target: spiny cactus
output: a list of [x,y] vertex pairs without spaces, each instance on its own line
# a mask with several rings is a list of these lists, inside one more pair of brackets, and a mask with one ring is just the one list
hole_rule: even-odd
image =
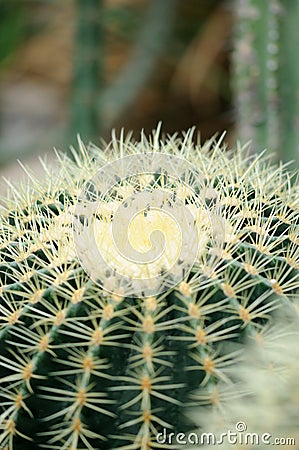
[[298,140],[299,136],[298,119],[299,104],[298,97],[299,80],[297,58],[297,50],[299,43],[299,34],[297,25],[299,14],[299,0],[274,0],[270,1],[248,0],[236,0],[234,4],[236,13],[234,45],[234,58],[233,82],[236,100],[238,133],[243,139],[252,141],[256,147],[273,149],[281,160],[287,161],[294,160],[298,167]]
[[235,48],[234,57],[235,69],[234,80],[238,111],[239,132],[247,139],[253,140],[256,145],[277,149],[278,139],[278,113],[277,108],[278,98],[277,71],[279,64],[278,54],[279,50],[279,27],[278,18],[280,9],[279,0],[271,2],[260,2],[256,0],[237,0],[235,4],[237,17],[235,35]]
[[[200,438],[202,431],[211,432],[215,437],[207,443],[207,435],[203,435],[203,450],[207,450],[213,442],[213,448],[219,449],[224,447],[219,438],[221,434],[230,430],[235,434],[230,441],[226,438],[223,439],[226,448],[235,449],[241,448],[255,450],[264,445],[280,445],[286,448],[298,448],[299,396],[299,376],[298,317],[283,316],[280,311],[279,315],[261,331],[255,330],[248,339],[242,362],[238,366],[238,370],[234,374],[234,384],[225,384],[220,382],[213,390],[213,396],[219,400],[214,405],[197,407],[193,412],[194,420],[201,428],[195,433]],[[201,391],[201,400],[204,404],[204,396]],[[206,392],[207,397],[212,396],[212,392]]]
[[[0,364],[1,448],[7,450],[31,450],[39,448],[66,450],[101,449],[160,449],[173,447],[157,442],[157,435],[165,430],[176,433],[188,430],[194,425],[183,413],[194,390],[214,386],[220,380],[227,380],[239,354],[221,345],[230,339],[242,343],[246,333],[262,330],[272,310],[280,306],[297,311],[296,298],[299,286],[299,188],[282,166],[272,166],[267,158],[248,156],[246,149],[225,150],[220,140],[194,144],[193,132],[160,138],[158,129],[151,137],[133,141],[132,135],[113,137],[111,143],[85,149],[81,141],[73,161],[62,155],[58,156],[60,168],[56,173],[45,166],[44,180],[36,179],[29,172],[30,182],[17,188],[11,187],[2,207],[1,230]],[[109,188],[102,189],[105,180]],[[114,221],[119,226],[113,231]]]

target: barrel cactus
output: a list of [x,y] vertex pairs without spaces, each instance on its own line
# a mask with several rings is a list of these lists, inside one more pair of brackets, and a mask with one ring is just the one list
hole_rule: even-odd
[[299,188],[284,167],[271,165],[267,156],[251,156],[245,148],[225,149],[221,140],[212,139],[202,145],[195,141],[192,129],[185,134],[160,137],[159,128],[149,138],[143,134],[138,142],[129,134],[113,135],[109,145],[103,142],[100,149],[92,146],[86,149],[81,141],[71,158],[58,153],[59,169],[51,170],[46,167],[42,181],[29,172],[29,183],[16,187],[10,186],[8,195],[1,205],[0,366],[0,447],[6,450],[34,450],[40,448],[66,450],[101,449],[150,449],[175,448],[176,442],[163,441],[164,434],[185,432],[194,426],[184,407],[194,402],[194,392],[211,390],[210,402],[217,402],[212,389],[218,381],[229,381],[238,357],[237,350],[227,351],[226,341],[237,341],[241,347],[246,335],[262,331],[276,307],[291,308],[296,314],[299,283]]
[[[249,336],[242,359],[238,365],[238,369],[235,373],[235,383],[229,386],[220,381],[214,388],[214,394],[221,398],[221,404],[196,406],[190,413],[198,426],[196,434],[202,444],[202,450],[208,450],[212,444],[215,449],[222,450],[224,442],[227,449],[235,450],[241,447],[247,450],[256,450],[261,447],[279,445],[289,449],[298,447],[299,432],[298,428],[299,416],[299,380],[298,315],[290,315],[291,311],[280,309],[279,314],[275,314],[274,321],[268,322],[262,331],[257,331]],[[184,447],[190,450],[195,446],[189,445]],[[201,400],[203,404],[204,397],[201,391]],[[227,431],[232,431],[229,439]]]

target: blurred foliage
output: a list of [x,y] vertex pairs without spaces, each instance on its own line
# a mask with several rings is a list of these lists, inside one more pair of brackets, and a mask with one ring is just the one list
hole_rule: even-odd
[[123,39],[129,42],[133,42],[137,31],[142,24],[142,15],[143,11],[139,11],[136,7],[130,6],[125,7],[120,5],[116,5],[108,8],[103,8],[101,16],[101,21],[104,27],[107,27],[111,34],[112,32],[115,38]]
[[48,25],[46,17],[44,21],[36,20],[38,7],[44,4],[58,2],[58,0],[0,0],[0,69],[8,61],[10,56],[14,56],[14,54],[28,38],[43,31]]
[[19,2],[2,0],[0,2],[0,69],[6,61],[14,52],[21,44],[24,37],[26,26],[26,15],[24,6],[23,2]]
[[[216,8],[225,3],[223,0],[203,0],[197,3],[190,1],[181,1],[178,6],[178,20],[176,21],[174,33],[174,38],[177,43],[180,43],[180,48],[182,52],[193,38],[197,34],[201,31],[206,24],[209,19],[212,12]],[[197,12],[195,15],[194,12],[195,8],[197,8]]]
[[[49,126],[43,138],[43,146],[61,145],[67,147],[79,131],[84,139],[97,139],[102,133],[106,137],[112,127],[150,130],[161,119],[167,132],[196,125],[201,131],[204,139],[219,131],[231,128],[234,122],[236,126],[235,137],[243,142],[251,140],[256,151],[268,147],[284,160],[298,159],[299,133],[299,65],[296,60],[299,46],[299,0],[144,0],[63,0],[0,0],[0,74],[15,71],[15,60],[35,41],[34,55],[47,54],[49,47],[44,46],[46,37],[60,33],[59,28],[65,27],[67,31],[62,37],[69,40],[53,41],[53,45],[58,45],[57,54],[67,45],[68,51],[64,53],[65,61],[53,59],[53,48],[51,48],[52,72],[45,65],[44,72],[31,67],[33,59],[18,73],[35,76],[41,83],[50,81],[56,64],[59,73],[66,64],[63,93],[68,103],[70,133],[63,124],[61,128]],[[7,150],[0,137],[0,163],[16,156],[36,151],[41,147],[40,141],[33,142],[29,148]],[[96,10],[86,19],[86,10]],[[55,22],[60,14],[63,20]],[[236,21],[233,35],[233,17]],[[233,103],[237,113],[233,116]],[[69,67],[72,59],[72,74]]]
[[[226,4],[224,0],[112,0],[103,1],[93,0],[65,0],[62,4],[57,0],[5,0],[13,11],[22,10],[23,30],[20,49],[8,70],[12,81],[45,84],[54,83],[67,99],[69,128],[62,122],[58,125],[46,127],[42,143],[33,137],[31,143],[25,139],[19,148],[7,146],[3,139],[3,124],[0,139],[0,163],[38,151],[55,146],[67,148],[70,143],[75,143],[77,132],[86,140],[96,140],[101,135],[107,138],[112,128],[125,126],[138,132],[142,128],[149,131],[162,119],[165,131],[171,132],[177,129],[186,129],[195,124],[202,132],[203,140],[218,131],[222,132],[230,121],[223,113],[232,107],[227,65],[219,55],[230,31],[227,19],[219,34],[214,32],[221,20],[221,5]],[[215,50],[210,54],[208,39],[219,40]],[[29,122],[33,107],[39,109],[33,100],[26,113]],[[53,75],[57,66],[57,74],[65,71],[63,77]],[[8,114],[5,122],[16,119]],[[201,49],[202,35],[205,44]],[[62,78],[65,84],[58,86]],[[223,34],[224,27],[229,30]]]

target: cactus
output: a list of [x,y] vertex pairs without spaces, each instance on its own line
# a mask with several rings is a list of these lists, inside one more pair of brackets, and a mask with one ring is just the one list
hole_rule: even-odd
[[[282,307],[295,311],[299,285],[299,204],[298,187],[284,167],[271,165],[267,156],[250,156],[248,150],[239,146],[233,151],[225,150],[221,140],[212,139],[203,145],[194,142],[193,131],[160,138],[159,129],[147,138],[143,133],[139,142],[130,135],[113,136],[111,143],[86,149],[81,141],[72,158],[57,154],[60,168],[57,172],[46,167],[44,180],[38,180],[28,170],[29,182],[17,188],[11,186],[1,208],[0,365],[1,448],[7,450],[31,450],[39,448],[66,450],[101,449],[152,449],[173,448],[167,443],[158,442],[157,435],[164,432],[185,432],[193,426],[192,419],[183,413],[195,390],[211,388],[221,380],[228,380],[240,351],[228,351],[223,344],[230,340],[242,344],[246,335],[263,329],[274,309]],[[167,255],[167,259],[152,257],[151,263],[126,260],[122,252],[115,253],[115,240],[127,246],[130,232],[132,249],[144,258],[160,244]],[[127,215],[123,215],[113,241],[110,232],[121,211],[126,211],[139,198],[155,200],[139,209],[126,229]],[[99,190],[99,183],[107,180],[108,190]],[[84,233],[90,219],[95,231]],[[153,163],[154,170],[146,170],[143,161]],[[163,248],[160,234],[157,230],[164,234]],[[123,173],[124,161],[129,162]]]
[[260,2],[256,0],[236,0],[236,15],[234,65],[234,84],[238,114],[239,133],[246,140],[252,139],[255,145],[261,148],[277,148],[278,136],[278,113],[277,76],[279,44],[279,27],[278,23],[279,1],[267,2]]
[[279,80],[280,115],[281,117],[280,122],[281,144],[279,147],[279,155],[281,159],[290,160],[295,160],[298,167],[299,161],[299,133],[298,129],[299,119],[299,70],[296,58],[297,50],[299,43],[299,32],[296,25],[299,17],[299,1],[284,0],[282,3],[282,11],[280,23],[280,53]]
[[299,161],[298,146],[298,68],[296,56],[299,40],[299,35],[297,27],[299,8],[299,0],[274,0],[270,2],[262,2],[258,0],[236,0],[235,4],[236,20],[234,44],[233,71],[233,83],[236,101],[238,136],[245,140],[250,140],[254,143],[255,147],[272,149],[276,154],[277,158],[286,161],[294,160],[297,166]]
[[[246,352],[235,376],[236,383],[230,386],[219,383],[212,394],[220,400],[210,407],[197,407],[193,412],[194,420],[201,427],[195,434],[201,437],[201,430],[213,432],[217,440],[221,434],[231,430],[236,433],[231,442],[224,438],[226,448],[235,449],[242,448],[254,450],[259,448],[263,442],[266,445],[282,445],[288,448],[297,448],[298,437],[299,401],[298,395],[299,389],[298,315],[291,317],[287,315],[283,317],[281,309],[280,314],[261,331],[256,331],[249,337],[246,347]],[[210,448],[205,435],[203,441],[203,450]],[[224,445],[214,441],[213,448],[220,449]],[[201,392],[201,401],[203,401],[203,396]]]
[[100,118],[96,107],[95,100],[102,82],[102,55],[103,51],[102,38],[102,32],[100,20],[102,12],[102,2],[99,0],[86,0],[88,1],[76,0],[77,20],[75,43],[75,52],[72,88],[72,116],[71,131],[79,132],[84,137],[94,138],[97,134],[99,127]]

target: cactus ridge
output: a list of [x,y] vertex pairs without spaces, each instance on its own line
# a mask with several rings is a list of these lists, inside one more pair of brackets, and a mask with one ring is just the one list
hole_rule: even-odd
[[[298,347],[298,316],[290,315],[290,310],[280,310],[275,313],[275,319],[272,323],[268,322],[262,331],[256,330],[249,337],[246,343],[246,350],[238,363],[238,370],[235,375],[236,383],[230,384],[220,381],[213,389],[213,396],[219,400],[207,408],[207,401],[212,393],[201,390],[200,395],[193,394],[198,406],[192,412],[194,420],[200,429],[213,430],[216,437],[226,430],[235,429],[241,417],[247,433],[254,433],[255,440],[243,440],[242,445],[246,449],[258,449],[260,442],[260,438],[266,429],[272,443],[277,436],[281,443],[294,446],[298,436],[298,418],[299,414],[297,393],[299,380],[298,373],[299,368]],[[218,449],[222,448],[222,444],[215,440],[212,446]],[[212,442],[203,443],[202,449],[207,450]],[[234,449],[235,445],[227,442],[227,448]],[[239,435],[237,440],[241,441],[243,435]]]
[[[45,180],[37,180],[28,170],[29,182],[16,188],[11,186],[7,198],[2,202],[0,228],[0,447],[6,450],[33,450],[39,448],[66,450],[100,449],[145,450],[171,447],[156,442],[156,436],[164,428],[177,432],[188,430],[193,425],[183,413],[185,407],[199,401],[200,395],[194,396],[194,391],[203,392],[206,404],[221,401],[212,395],[217,382],[230,383],[239,351],[224,351],[223,343],[230,340],[242,343],[245,335],[262,331],[275,308],[286,307],[298,314],[299,266],[299,190],[284,166],[273,166],[268,156],[251,157],[245,147],[226,152],[221,140],[212,139],[204,144],[195,143],[191,130],[182,136],[174,135],[161,139],[157,130],[149,139],[143,133],[140,140],[134,142],[131,135],[116,137],[108,144],[102,143],[101,150],[91,145],[87,150],[79,140],[79,151],[73,150],[74,161],[58,154],[60,170],[54,174],[44,164]],[[156,296],[137,298],[106,292],[88,276],[78,261],[73,241],[72,227],[75,204],[83,186],[103,164],[126,155],[147,152],[159,152],[178,155],[192,162],[202,173],[207,184],[217,191],[221,206],[221,215],[225,224],[225,236],[221,246],[209,232],[204,211],[209,208],[209,199],[197,216],[202,225],[201,232],[207,234],[204,251],[200,252],[192,270],[178,285]],[[123,184],[107,201],[108,213],[115,199],[122,200]],[[133,184],[134,189],[142,183],[146,186],[147,181],[137,176]],[[186,192],[180,194],[187,205],[193,205]],[[161,185],[161,173],[155,185]]]

